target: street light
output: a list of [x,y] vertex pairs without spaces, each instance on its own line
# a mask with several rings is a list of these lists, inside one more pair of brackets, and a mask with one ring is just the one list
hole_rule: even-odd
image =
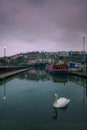
[[4,46],[4,57],[6,57],[6,46]]
[[4,64],[5,66],[5,62],[6,54],[6,46],[4,46]]
[[[3,100],[6,100],[7,99],[6,95],[6,91],[5,88],[6,90],[5,82],[4,80],[4,93]],[[6,46],[4,46],[4,66],[5,64],[6,52]]]
[[85,61],[85,36],[83,36],[83,58]]

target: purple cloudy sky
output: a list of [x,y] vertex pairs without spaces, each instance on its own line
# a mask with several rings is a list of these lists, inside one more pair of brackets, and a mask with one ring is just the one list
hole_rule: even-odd
[[[79,50],[83,50],[83,36],[85,36],[85,42],[86,44],[87,30],[87,0],[0,0],[0,56],[3,56],[3,49],[4,45],[7,46],[6,53],[6,55],[13,55],[17,53],[33,51],[67,51],[72,50],[74,51]],[[86,45],[85,44],[85,49],[87,49]]]

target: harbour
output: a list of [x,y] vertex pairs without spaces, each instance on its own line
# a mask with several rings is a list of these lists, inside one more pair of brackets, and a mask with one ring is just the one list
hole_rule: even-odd
[[[48,73],[43,69],[35,68],[36,69],[33,68],[18,74],[12,77],[6,79],[0,82],[0,127],[2,130],[7,128],[11,129],[15,128],[17,130],[22,129],[20,130],[29,129],[34,130],[39,129],[43,129],[41,130],[47,129],[45,130],[50,129],[50,130],[55,129],[55,130],[59,129],[63,130],[64,129],[78,130],[76,129],[82,130],[82,129],[86,130],[87,128],[87,79],[72,75],[66,76],[56,76],[51,75]],[[62,109],[54,109],[53,106],[54,99],[53,98],[53,94],[54,94],[57,93],[59,97],[63,97],[70,98],[70,103],[66,108]]]
[[0,130],[87,130],[87,42],[87,1],[85,0],[49,0],[0,0]]
[[[29,66],[28,68],[28,66],[24,66],[20,67],[21,66],[16,67],[18,66],[12,67],[14,66],[10,67],[12,66],[7,67],[9,66],[5,67],[7,66],[3,67],[0,67],[0,80],[5,80],[3,79],[8,78],[15,75],[16,74],[26,71],[33,68],[33,66]],[[84,78],[87,78],[87,76],[86,71],[69,71],[69,74],[77,76]],[[38,66],[45,69],[45,65],[44,67],[41,65]],[[35,64],[34,68],[38,68],[37,67]],[[2,70],[3,68],[3,72]],[[60,75],[60,74],[59,73],[59,75]],[[61,75],[62,75],[62,74],[61,73]],[[36,67],[35,67],[35,66],[36,66]]]

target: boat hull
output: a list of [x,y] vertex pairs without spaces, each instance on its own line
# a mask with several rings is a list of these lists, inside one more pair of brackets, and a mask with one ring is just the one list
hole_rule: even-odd
[[63,75],[69,74],[69,71],[68,66],[63,64],[64,65],[47,65],[46,68],[47,71],[52,74]]
[[65,75],[70,73],[67,71],[54,71],[48,70],[49,73],[59,75]]

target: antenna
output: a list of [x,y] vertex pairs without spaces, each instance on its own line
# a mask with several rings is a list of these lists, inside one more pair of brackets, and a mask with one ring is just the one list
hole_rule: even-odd
[[85,61],[85,36],[83,36],[83,58]]

